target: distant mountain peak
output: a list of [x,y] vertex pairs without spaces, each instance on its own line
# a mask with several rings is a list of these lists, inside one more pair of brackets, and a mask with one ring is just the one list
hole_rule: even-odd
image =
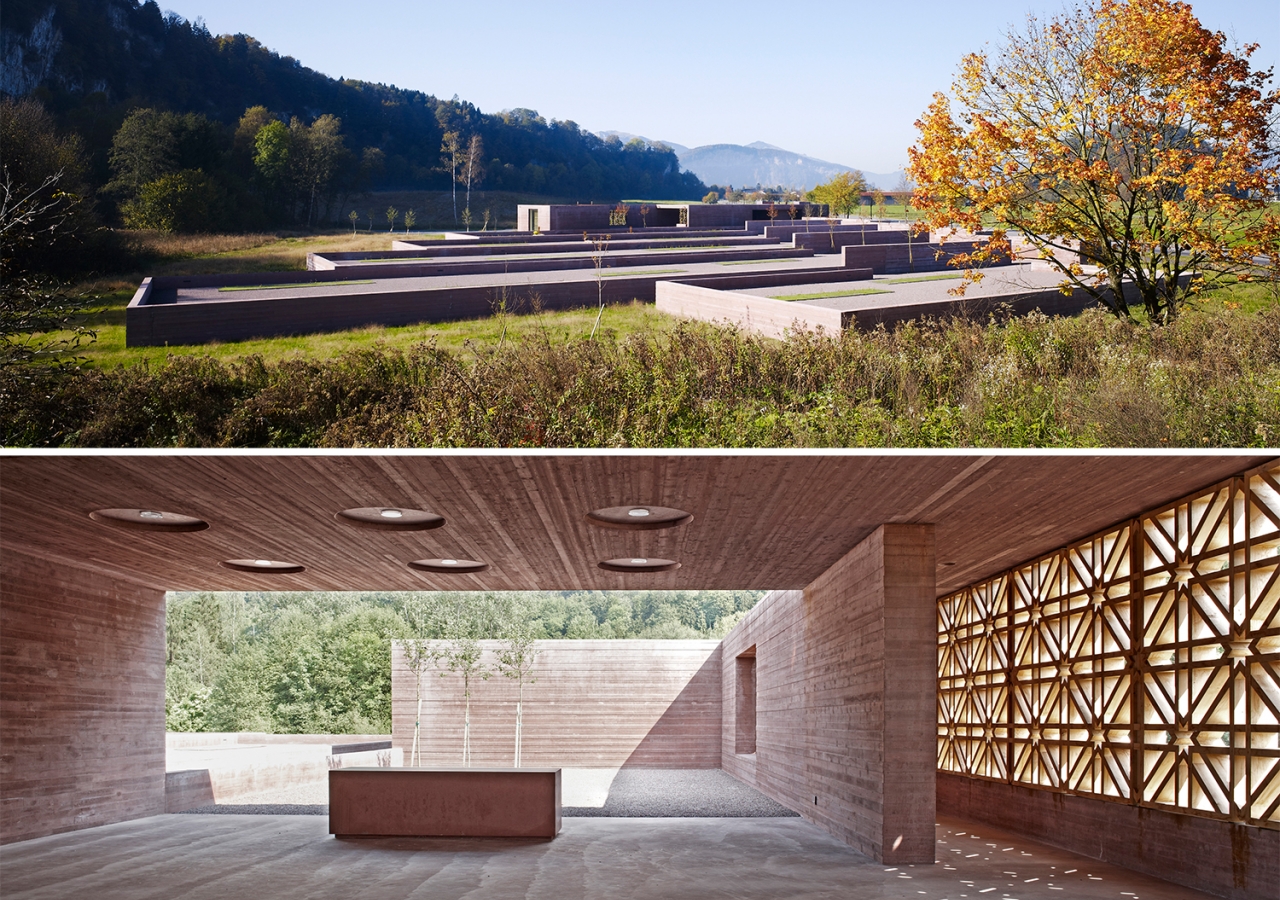
[[[597,133],[603,138],[615,136],[624,142],[637,137],[651,144],[663,143],[676,152],[682,169],[694,173],[706,184],[729,185],[740,188],[753,188],[758,184],[765,187],[812,188],[853,167],[818,159],[761,141],[748,144],[717,143],[690,148],[668,141],[657,141],[627,132],[612,130]],[[902,171],[888,173],[864,172],[869,187],[891,190],[897,184]]]

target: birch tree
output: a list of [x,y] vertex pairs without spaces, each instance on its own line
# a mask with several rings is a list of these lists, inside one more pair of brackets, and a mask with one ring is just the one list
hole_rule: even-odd
[[458,218],[456,199],[456,190],[460,165],[462,161],[462,147],[459,135],[456,131],[446,131],[443,136],[441,150],[442,154],[442,165],[449,169],[451,178],[453,216],[456,225]]
[[474,133],[468,143],[464,160],[463,173],[466,189],[466,199],[465,206],[466,210],[470,211],[470,195],[473,183],[478,184],[483,180],[485,173],[483,162],[483,142],[480,134]]

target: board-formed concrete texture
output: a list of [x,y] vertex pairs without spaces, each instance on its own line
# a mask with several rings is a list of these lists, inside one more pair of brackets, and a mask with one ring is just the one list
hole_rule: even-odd
[[561,771],[557,768],[480,768],[452,769],[363,767],[334,769],[329,772],[329,832],[340,837],[445,837],[554,838],[561,829]]
[[[719,641],[677,640],[558,640],[536,642],[535,682],[523,686],[521,761],[523,765],[569,767],[719,768],[721,753],[721,666]],[[425,714],[421,726],[422,766],[461,765],[463,707],[461,677],[432,668],[425,671],[420,684]],[[508,766],[513,763],[515,707],[518,686],[508,678],[495,678],[472,686],[471,723],[472,764],[483,766]],[[413,673],[404,664],[403,647],[397,644],[392,647],[393,746],[411,755],[417,695]],[[484,662],[490,663],[500,642],[483,640]]]
[[[920,634],[934,631],[934,535],[930,525],[883,525],[803,591],[773,593],[761,600],[725,638],[722,659],[736,661],[743,653],[754,653],[755,751],[748,754],[737,753],[737,722],[725,722],[722,764],[726,771],[794,809],[864,854],[889,863],[928,863],[933,861],[934,756],[936,663],[932,648],[921,647]],[[730,717],[736,688],[728,686],[723,716]],[[726,666],[726,684],[735,673]]]
[[[619,726],[620,744],[667,759],[700,746],[718,727],[722,768],[869,858],[928,871],[933,796],[972,817],[1001,815],[999,826],[1151,871],[1223,897],[1273,899],[1280,848],[1274,673],[1280,653],[1280,461],[1264,455],[767,455],[507,456],[15,456],[4,459],[0,491],[0,829],[30,885],[42,879],[41,851],[73,846],[47,836],[89,828],[93,834],[165,811],[164,590],[773,589],[699,665],[684,668],[697,698],[715,694],[704,664],[718,666],[720,704],[708,703],[703,724],[676,691],[674,730],[659,715],[643,739]],[[1152,761],[1140,793],[1111,795],[1095,786],[1123,773],[1116,725],[1044,719],[1017,723],[1011,740],[975,713],[956,720],[951,697],[985,698],[996,687],[974,656],[971,674],[939,671],[939,617],[953,601],[1020,572],[1040,572],[1124,527],[1143,536],[1129,574],[1106,568],[1106,593],[1098,599],[1069,579],[1034,576],[1027,584],[1065,586],[1055,603],[1083,601],[1110,610],[1133,590],[1156,619],[1152,649],[1173,659],[1135,656],[1107,645],[1067,641],[1027,685],[1072,686],[1078,711],[1106,698],[1133,665],[1159,713],[1143,749]],[[1068,782],[1002,781],[987,768],[986,743],[1033,747],[1064,752]],[[370,506],[426,509],[445,517],[445,527],[420,533],[349,528],[334,517],[341,509]],[[667,530],[629,531],[595,526],[586,513],[607,507],[648,504],[684,509],[693,519]],[[148,509],[196,516],[210,527],[185,533],[128,528],[89,518],[98,509]],[[478,558],[490,568],[469,574],[419,573],[407,564],[424,556]],[[634,555],[679,560],[679,570],[621,574],[599,568],[599,561]],[[219,562],[246,557],[294,561],[305,570],[280,575],[224,568]],[[956,772],[941,728],[961,727],[975,766]],[[1011,629],[981,616],[964,624],[964,640],[976,644]],[[70,861],[61,895],[101,868]],[[736,716],[746,712],[747,670],[754,681],[755,735]],[[566,746],[574,742],[572,716],[553,726]],[[996,861],[1010,843],[963,853]],[[610,687],[597,698],[604,718],[619,694]],[[661,691],[645,700],[650,718],[661,704]],[[532,691],[558,680],[548,668]],[[5,865],[5,895],[18,891]],[[558,692],[585,676],[562,677]]]

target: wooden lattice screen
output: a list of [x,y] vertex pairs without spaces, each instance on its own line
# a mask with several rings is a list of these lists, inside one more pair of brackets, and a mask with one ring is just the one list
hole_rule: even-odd
[[1280,464],[1272,463],[943,598],[939,603],[938,766],[943,771],[1280,829]]

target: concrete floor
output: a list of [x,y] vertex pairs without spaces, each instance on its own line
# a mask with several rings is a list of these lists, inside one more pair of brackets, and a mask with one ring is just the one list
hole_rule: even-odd
[[236,898],[347,900],[486,898],[547,898],[561,900],[585,898],[853,898],[896,898],[1036,900],[1191,900],[1208,896],[959,820],[940,819],[935,865],[887,867],[869,860],[798,818],[566,819],[560,836],[552,841],[401,839],[338,841],[327,834],[327,818],[314,816],[215,816],[165,815],[38,839],[0,847],[0,875],[5,900],[52,900],[78,896],[95,900],[192,900]]

